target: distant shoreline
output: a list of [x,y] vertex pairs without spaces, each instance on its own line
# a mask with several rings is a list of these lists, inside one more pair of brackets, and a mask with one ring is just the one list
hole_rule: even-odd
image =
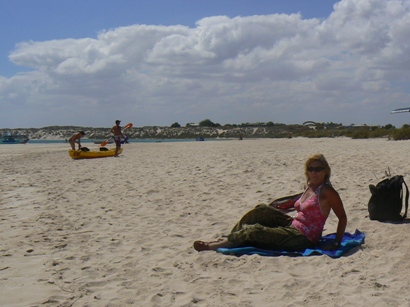
[[[264,124],[256,125],[230,125],[214,127],[201,126],[179,127],[160,127],[156,126],[148,127],[133,127],[122,132],[130,139],[195,139],[199,138],[210,139],[279,138],[306,137],[310,138],[339,137],[347,137],[355,139],[380,138],[387,138],[395,140],[403,140],[410,139],[410,127],[404,126],[398,129],[390,125],[382,127],[361,125],[362,126],[342,126],[330,123],[331,124],[301,125],[296,125],[274,124],[268,125]],[[79,131],[86,131],[85,139],[98,140],[111,138],[110,128],[100,128],[65,126],[52,126],[52,127],[20,129],[0,129],[2,135],[6,132],[13,134],[28,135],[30,140],[62,140],[69,139],[71,136]]]

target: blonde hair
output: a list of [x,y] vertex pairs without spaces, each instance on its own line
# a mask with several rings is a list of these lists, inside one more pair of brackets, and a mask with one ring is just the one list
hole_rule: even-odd
[[329,165],[326,159],[323,154],[317,153],[319,154],[315,154],[309,157],[305,163],[305,176],[308,184],[309,182],[309,178],[307,169],[313,161],[314,162],[319,162],[324,169],[324,170],[326,174],[325,179],[325,183],[330,183],[331,170]]

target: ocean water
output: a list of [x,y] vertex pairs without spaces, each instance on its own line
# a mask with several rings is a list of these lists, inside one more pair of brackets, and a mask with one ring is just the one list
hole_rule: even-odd
[[[129,139],[128,142],[131,143],[153,143],[168,142],[166,143],[173,142],[194,142],[197,140],[195,139]],[[65,143],[69,143],[64,140],[33,140],[31,138],[27,144],[60,144]],[[90,143],[94,144],[94,140],[84,139],[82,139],[81,142],[83,144]],[[210,140],[208,141],[214,141],[218,139],[208,139]],[[4,144],[0,143],[0,145],[7,145],[9,144]],[[222,140],[224,139],[219,139]]]

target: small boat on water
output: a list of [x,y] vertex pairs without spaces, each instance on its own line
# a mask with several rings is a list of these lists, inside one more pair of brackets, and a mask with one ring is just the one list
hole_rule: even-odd
[[2,137],[1,142],[3,144],[26,144],[29,140],[29,139],[28,135],[12,134],[8,132],[5,132]]
[[[115,147],[111,149],[102,151],[91,151],[73,150],[69,150],[69,154],[71,158],[76,159],[92,159],[96,158],[113,157],[115,154]],[[121,154],[123,150],[122,148],[119,148],[118,154]]]

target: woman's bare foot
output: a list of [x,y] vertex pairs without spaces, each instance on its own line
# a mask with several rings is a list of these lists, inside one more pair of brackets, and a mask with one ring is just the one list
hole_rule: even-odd
[[194,249],[198,251],[212,250],[216,251],[219,248],[226,248],[233,247],[234,245],[226,239],[218,239],[220,240],[209,242],[199,241],[195,241],[193,247],[194,245]]

